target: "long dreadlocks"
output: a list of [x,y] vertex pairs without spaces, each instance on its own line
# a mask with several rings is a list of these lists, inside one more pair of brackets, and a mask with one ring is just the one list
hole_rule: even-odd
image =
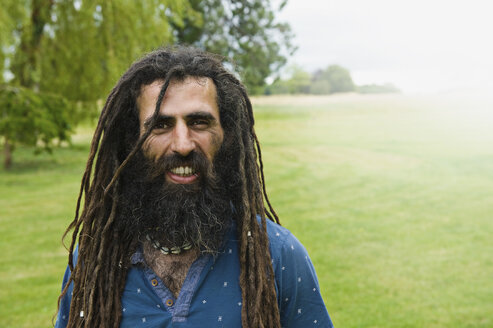
[[[189,76],[210,78],[216,85],[221,124],[225,133],[224,142],[232,143],[234,151],[229,154],[235,176],[234,181],[228,184],[235,211],[240,254],[240,285],[242,293],[242,305],[241,318],[243,327],[281,327],[266,228],[266,218],[280,223],[267,197],[259,142],[255,133],[252,106],[244,87],[238,79],[224,68],[219,57],[192,48],[178,47],[158,50],[135,62],[121,78],[108,97],[101,114],[92,140],[90,152],[82,180],[74,219],[66,230],[64,237],[72,231],[72,238],[69,249],[69,267],[72,273],[58,301],[65,295],[70,283],[74,283],[68,327],[118,327],[121,320],[121,299],[131,258],[139,243],[132,232],[116,224],[120,199],[120,174],[128,162],[139,150],[150,133],[153,121],[143,135],[139,136],[139,122],[136,101],[142,86],[158,80],[164,81],[152,119],[156,120],[166,91],[171,81]],[[76,267],[73,261],[74,247],[78,241],[78,263]]]

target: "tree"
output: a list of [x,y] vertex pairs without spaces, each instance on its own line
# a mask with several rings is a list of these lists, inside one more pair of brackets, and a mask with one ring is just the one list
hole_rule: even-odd
[[[178,26],[183,25],[183,17],[187,16],[196,22],[200,22],[200,15],[192,10],[185,1],[169,0],[126,1],[83,1],[80,7],[76,9],[73,5],[61,4],[58,9],[58,19],[53,37],[48,39],[49,46],[46,47],[46,57],[53,59],[44,61],[42,90],[63,90],[63,94],[72,100],[93,101],[105,97],[121,75],[131,63],[145,53],[161,46],[168,45],[174,42],[172,23]],[[65,80],[55,78],[64,72],[70,72]]]
[[51,152],[54,140],[62,141],[66,141],[70,140],[70,134],[72,131],[69,123],[70,105],[64,98],[59,96],[45,93],[37,93],[22,87],[16,87],[2,86],[0,89],[0,135],[3,139],[4,153],[4,168],[9,169],[12,163],[12,154],[17,144],[22,144],[35,147],[36,151],[44,150]]
[[41,73],[39,63],[45,26],[49,23],[52,9],[54,5],[54,1],[50,0],[32,0],[29,7],[20,2],[15,8],[17,14],[14,18],[15,28],[15,32],[14,44],[17,44],[17,48],[13,57],[11,58],[12,62],[10,69],[14,74],[15,80],[19,85],[36,90],[38,90]]
[[305,71],[298,65],[294,65],[287,69],[288,77],[284,79],[278,79],[265,90],[270,94],[283,93],[300,94],[298,93],[323,94],[330,94],[340,92],[344,92],[355,91],[356,88],[353,82],[349,71],[341,66],[335,65],[330,65],[324,70],[319,69],[312,74],[310,74]]
[[264,93],[267,94],[299,94],[301,93],[306,94],[310,92],[311,77],[310,73],[305,71],[298,65],[294,64],[289,66],[286,70],[287,79],[279,79],[275,80],[272,84],[266,87]]
[[231,59],[238,68],[244,83],[254,92],[261,89],[266,77],[278,71],[286,61],[286,57],[294,51],[291,41],[292,35],[288,24],[276,22],[274,14],[285,5],[286,0],[274,9],[269,0],[236,1],[232,0],[183,1],[179,0],[106,1],[102,0],[84,1],[80,0],[4,0],[0,9],[0,69],[2,79],[6,72],[14,78],[9,83],[36,90],[59,93],[68,99],[78,101],[94,101],[106,96],[122,72],[141,55],[160,46],[177,42],[193,44]]
[[399,93],[400,91],[396,86],[390,83],[386,83],[381,85],[377,84],[372,84],[362,85],[357,87],[357,92],[360,93],[364,94],[375,93]]
[[4,75],[6,67],[6,63],[11,59],[12,46],[15,42],[15,38],[17,37],[16,33],[17,18],[21,15],[19,10],[22,6],[21,1],[16,1],[9,0],[2,2],[0,9],[0,75],[0,83],[5,83],[5,77]]
[[264,88],[264,95],[269,95],[276,94],[274,95],[285,94],[289,94],[290,92],[288,85],[286,80],[280,79],[276,79],[272,84],[268,85]]
[[201,16],[189,6],[187,1],[170,0],[120,1],[91,0],[93,1],[71,0],[58,1],[54,0],[5,0],[3,6],[6,10],[0,13],[0,39],[2,45],[0,52],[0,60],[8,65],[1,70],[8,69],[13,76],[12,84],[36,90],[61,94],[69,100],[93,102],[106,96],[123,71],[135,60],[144,53],[174,41],[173,26],[183,26],[183,17],[190,17],[191,23],[201,24]]
[[323,95],[330,94],[331,92],[331,86],[329,82],[329,81],[320,79],[322,80],[316,80],[311,83],[310,88],[310,93],[312,94]]
[[319,70],[314,73],[313,78],[313,82],[321,81],[322,80],[327,81],[330,87],[330,93],[347,92],[354,91],[355,87],[354,83],[348,70],[338,65],[330,65],[324,70]]
[[305,94],[309,93],[310,89],[311,77],[310,73],[305,71],[298,65],[292,65],[288,68],[291,78],[286,81],[289,89],[290,93],[301,93]]
[[192,18],[185,18],[183,26],[176,26],[176,36],[180,42],[196,45],[208,51],[221,54],[232,61],[238,68],[242,81],[247,87],[251,93],[260,93],[263,89],[267,77],[278,73],[279,69],[286,63],[286,57],[292,54],[296,48],[290,43],[293,36],[289,24],[277,22],[275,18],[275,13],[283,9],[287,0],[282,1],[278,7],[273,8],[271,1],[265,0],[236,1],[232,0],[190,0],[190,4],[194,10],[201,13],[203,18],[203,25],[196,25],[190,24]]

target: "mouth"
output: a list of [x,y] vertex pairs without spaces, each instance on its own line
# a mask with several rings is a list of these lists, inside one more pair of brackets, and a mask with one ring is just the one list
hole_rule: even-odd
[[198,174],[195,170],[195,169],[190,166],[179,166],[177,167],[171,168],[167,173],[166,175],[171,182],[181,184],[186,184],[195,182],[198,178]]

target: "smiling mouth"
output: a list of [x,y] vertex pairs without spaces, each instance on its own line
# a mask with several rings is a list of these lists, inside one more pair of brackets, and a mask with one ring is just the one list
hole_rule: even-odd
[[183,177],[188,177],[196,174],[195,170],[192,167],[188,166],[180,166],[171,169],[170,172],[176,175]]
[[188,184],[196,182],[198,178],[199,174],[190,166],[181,166],[170,169],[166,175],[170,182],[177,184]]

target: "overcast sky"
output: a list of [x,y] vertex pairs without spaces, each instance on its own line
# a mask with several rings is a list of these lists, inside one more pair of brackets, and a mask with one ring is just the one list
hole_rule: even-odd
[[330,64],[338,64],[348,68],[357,84],[392,82],[405,92],[435,92],[464,88],[493,87],[493,0],[293,0],[288,0],[288,3],[279,16],[280,20],[289,22],[296,36],[295,43],[300,47],[290,62],[299,64],[309,71],[326,67]]

